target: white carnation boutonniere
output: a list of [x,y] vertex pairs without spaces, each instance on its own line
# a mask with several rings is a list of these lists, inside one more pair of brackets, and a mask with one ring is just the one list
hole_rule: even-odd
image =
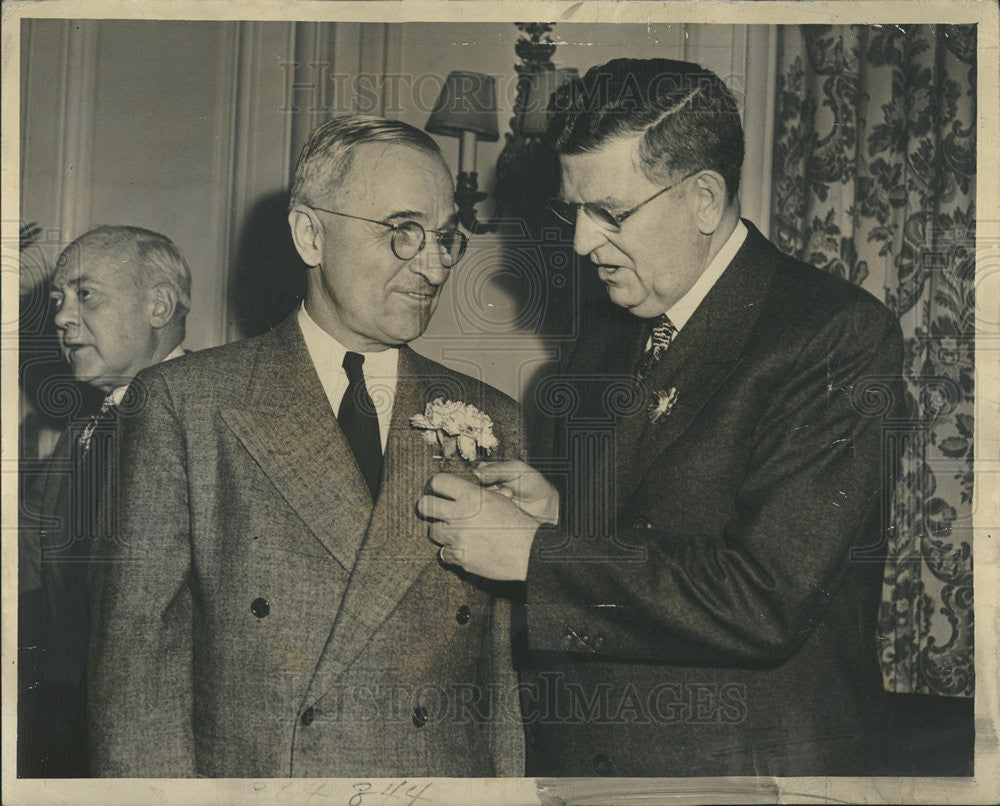
[[480,453],[488,456],[498,447],[498,441],[493,432],[493,423],[490,416],[471,405],[438,397],[426,404],[424,413],[411,416],[410,425],[424,431],[423,437],[430,445],[440,448],[443,458],[449,458],[457,453],[468,462],[476,461]]
[[653,392],[653,396],[648,405],[648,414],[651,423],[656,424],[663,418],[669,415],[677,401],[678,397],[678,392],[676,388],[672,387],[668,390],[660,390]]

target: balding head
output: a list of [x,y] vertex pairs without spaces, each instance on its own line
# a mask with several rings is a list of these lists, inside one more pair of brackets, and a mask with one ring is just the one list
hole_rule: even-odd
[[58,259],[52,281],[52,299],[56,310],[55,321],[64,354],[77,379],[106,390],[129,383],[138,371],[161,360],[183,341],[185,318],[190,307],[190,269],[172,242],[163,235],[137,227],[101,227],[79,237],[66,248]]

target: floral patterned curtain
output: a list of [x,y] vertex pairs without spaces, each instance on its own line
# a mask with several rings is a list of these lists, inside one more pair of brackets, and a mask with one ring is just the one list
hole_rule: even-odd
[[906,423],[885,423],[886,446],[900,461],[890,522],[883,601],[879,617],[880,651],[885,686],[889,691],[972,696],[974,684],[972,566],[974,259],[975,225],[976,27],[938,25],[818,26],[780,27],[779,40],[771,237],[783,250],[869,290],[898,315],[905,337],[904,369],[909,410]]

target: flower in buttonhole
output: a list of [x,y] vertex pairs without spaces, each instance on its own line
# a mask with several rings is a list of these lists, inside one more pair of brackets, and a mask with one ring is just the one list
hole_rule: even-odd
[[440,446],[445,456],[451,456],[457,451],[467,462],[475,461],[480,450],[488,456],[499,445],[492,428],[492,419],[474,406],[438,397],[427,403],[423,414],[413,415],[410,420],[411,426],[424,430],[424,438],[429,444]]
[[668,390],[661,390],[655,391],[648,407],[648,413],[650,421],[654,424],[658,423],[662,418],[669,415],[678,398],[678,393],[676,388],[672,387]]

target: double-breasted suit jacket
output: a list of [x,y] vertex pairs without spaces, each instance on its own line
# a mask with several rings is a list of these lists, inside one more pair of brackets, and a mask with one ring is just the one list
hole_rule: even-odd
[[526,634],[530,656],[524,668],[528,774],[651,776],[716,775],[871,775],[878,756],[878,709],[882,694],[874,647],[888,455],[883,457],[883,424],[898,412],[902,340],[896,318],[868,293],[780,253],[749,223],[749,234],[734,259],[634,395],[630,375],[647,335],[640,320],[607,302],[584,323],[571,358],[548,395],[562,407],[556,453],[564,464],[562,525],[541,531],[534,544],[527,577]]
[[464,400],[492,416],[501,457],[520,454],[519,413],[515,403],[489,386],[400,348],[396,392],[380,493],[374,502],[331,410],[294,316],[265,335],[205,352],[139,374],[134,392],[147,398],[139,413],[122,419],[123,476],[117,539],[105,548],[93,584],[89,711],[94,771],[101,776],[489,776],[521,773],[520,732],[509,652],[509,612],[486,582],[442,566],[414,507],[429,477],[441,469],[468,474],[460,459],[442,460],[408,421],[435,397]]

